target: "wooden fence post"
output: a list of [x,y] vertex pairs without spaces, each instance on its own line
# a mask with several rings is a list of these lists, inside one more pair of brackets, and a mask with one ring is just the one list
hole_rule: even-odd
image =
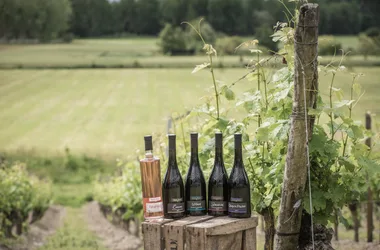
[[[368,181],[369,185],[367,195],[367,241],[369,242],[373,242],[373,227],[374,229],[373,220],[373,201],[372,192],[370,184]],[[366,128],[367,130],[371,130],[371,116],[369,112],[367,112],[365,116],[366,124]],[[371,137],[368,137],[365,142],[368,147],[371,148]],[[367,180],[369,181],[369,177],[367,175]]]
[[[288,148],[286,159],[279,216],[277,229],[276,246],[276,250],[292,250],[297,249],[301,224],[302,207],[302,201],[307,181],[308,150],[307,149],[308,142],[311,138],[314,118],[310,116],[305,117],[305,112],[310,108],[315,108],[316,104],[318,87],[318,63],[317,59],[318,51],[318,36],[319,8],[318,4],[303,4],[300,9],[298,21],[294,36],[295,60],[294,91],[290,133],[289,137]],[[308,129],[308,135],[306,132],[306,125]]]

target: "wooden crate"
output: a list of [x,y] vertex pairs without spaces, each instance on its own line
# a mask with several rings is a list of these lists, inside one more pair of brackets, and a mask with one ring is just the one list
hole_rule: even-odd
[[258,221],[257,216],[252,216],[251,218],[241,219],[230,218],[226,216],[221,217],[203,216],[197,216],[195,217],[187,217],[176,220],[163,220],[159,222],[146,222],[142,223],[142,228],[144,239],[144,250],[151,250],[208,250],[256,250],[256,229]]

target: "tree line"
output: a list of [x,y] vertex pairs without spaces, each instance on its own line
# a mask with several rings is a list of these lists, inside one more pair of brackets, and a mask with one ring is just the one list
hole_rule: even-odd
[[[127,34],[150,35],[157,35],[167,23],[176,26],[180,26],[181,22],[193,20],[199,17],[204,17],[216,31],[229,35],[253,35],[265,26],[271,28],[278,21],[285,21],[290,18],[290,12],[284,11],[284,5],[291,10],[294,9],[294,1],[283,0],[284,4],[277,0],[111,0],[0,0],[0,38],[7,39],[27,39],[50,40],[72,34],[77,37],[89,37]],[[321,15],[320,34],[357,34],[371,27],[380,26],[380,16],[375,14],[380,8],[380,1],[364,0],[314,0],[313,2],[320,3]]]

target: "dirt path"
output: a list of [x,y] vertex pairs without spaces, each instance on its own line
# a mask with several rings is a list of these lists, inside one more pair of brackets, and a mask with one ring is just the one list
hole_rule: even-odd
[[116,227],[112,224],[104,217],[99,208],[98,203],[94,202],[91,202],[84,207],[84,212],[87,216],[87,220],[89,229],[102,239],[104,244],[108,249],[113,250],[133,250],[140,249],[142,245],[141,239],[129,234],[125,230]]
[[0,246],[0,250],[34,250],[42,246],[49,236],[54,234],[58,228],[63,224],[63,219],[66,213],[66,209],[63,207],[54,205],[49,208],[45,213],[43,217],[38,221],[32,224],[29,229],[29,232],[22,236],[20,238],[17,242],[8,243],[7,246]]

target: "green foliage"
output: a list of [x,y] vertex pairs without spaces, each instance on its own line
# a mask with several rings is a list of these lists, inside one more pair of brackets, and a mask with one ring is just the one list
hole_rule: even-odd
[[380,28],[378,27],[372,27],[368,29],[365,32],[365,34],[369,37],[376,37],[380,36]]
[[47,175],[54,183],[65,184],[73,184],[92,183],[95,173],[108,173],[114,170],[116,168],[109,162],[102,159],[85,155],[77,155],[71,154],[69,149],[66,148],[64,157],[58,156],[44,157],[36,155],[32,153],[24,152],[20,152],[12,154],[5,154],[5,157],[11,164],[20,161],[24,162],[28,166],[28,170],[40,177],[44,177]]
[[229,35],[233,35],[241,33],[242,27],[241,23],[243,23],[243,8],[241,0],[208,0],[208,14],[207,19],[216,30],[222,31]]
[[342,52],[340,51],[342,48],[342,44],[335,40],[336,39],[332,36],[320,36],[318,40],[319,40],[318,47],[318,51],[319,55],[332,55],[339,54]]
[[7,39],[37,39],[43,42],[52,40],[61,36],[68,28],[68,23],[71,13],[71,8],[69,0],[57,0],[53,1],[47,0],[30,0],[26,1],[16,0],[1,0],[0,3],[2,7],[0,10],[0,37]]
[[[217,35],[215,31],[212,26],[208,22],[198,18],[190,22],[193,26],[198,27],[199,24],[200,26],[202,31],[202,35],[206,41],[207,41],[211,44],[215,44],[216,39]],[[189,26],[188,25],[185,29],[186,34],[185,35],[187,39],[187,47],[188,47],[190,51],[201,52],[203,48],[203,43],[199,39],[199,35]]]
[[[191,54],[197,53],[203,49],[203,44],[198,38],[198,34],[188,27],[184,29],[178,26],[167,23],[164,28],[160,33],[159,38],[159,45],[163,53],[172,55]],[[205,38],[210,40],[211,42],[215,42],[216,38],[216,34],[210,24],[206,22],[201,22],[197,19],[190,22],[193,26],[201,25],[202,29],[202,34]]]
[[[380,53],[380,35],[374,36],[369,36],[365,34],[361,34],[359,37],[359,52],[366,58],[370,55],[379,55]],[[376,35],[376,33],[375,31],[370,34],[371,35]]]
[[319,3],[320,7],[320,28],[321,34],[358,34],[361,30],[362,20],[361,22],[362,17],[365,12],[361,10],[361,3],[358,1],[336,1],[316,0],[315,2]]
[[110,207],[114,213],[121,208],[125,213],[121,216],[126,220],[133,217],[136,217],[141,220],[142,218],[142,213],[141,180],[138,163],[136,162],[132,162],[125,164],[122,168],[122,174],[117,176],[103,177],[98,177],[94,184],[94,199],[104,206]]
[[[266,208],[273,208],[276,213],[279,206],[281,185],[287,150],[292,106],[294,70],[294,56],[293,31],[287,24],[279,24],[278,29],[273,36],[273,41],[281,41],[284,46],[280,52],[286,59],[288,65],[272,73],[264,69],[265,63],[271,59],[261,59],[259,50],[251,50],[255,54],[249,73],[243,77],[253,83],[242,95],[233,93],[233,85],[225,85],[216,80],[213,70],[213,62],[212,58],[217,52],[205,42],[205,48],[208,61],[196,67],[194,72],[206,67],[210,68],[214,90],[214,95],[204,99],[206,103],[196,108],[186,118],[180,119],[172,132],[177,134],[180,145],[177,151],[179,161],[185,167],[188,160],[187,148],[189,144],[187,135],[190,129],[200,132],[200,156],[201,162],[207,163],[203,168],[207,176],[212,167],[213,159],[213,139],[215,130],[223,132],[225,148],[225,159],[227,168],[230,172],[233,156],[232,141],[234,132],[241,132],[244,136],[245,163],[252,189],[252,208],[259,213],[265,213]],[[336,67],[331,63],[318,69],[331,77],[327,101],[319,93],[317,109],[309,109],[309,115],[315,116],[316,121],[312,139],[310,143],[311,180],[314,222],[325,224],[335,220],[335,214],[346,204],[354,200],[359,200],[367,188],[366,174],[374,175],[374,170],[380,168],[379,163],[371,158],[369,148],[363,144],[363,140],[370,135],[360,123],[352,118],[353,109],[363,94],[359,82],[361,74],[353,74],[347,100],[342,90],[334,87],[335,77],[346,74],[346,69],[342,64],[344,57]],[[223,95],[226,102],[245,110],[245,114],[242,118],[238,118],[229,116],[229,110],[220,108]],[[309,204],[310,194],[306,191],[304,199],[304,204]],[[309,206],[303,205],[307,212],[311,213]],[[182,166],[182,173],[186,170]]]
[[272,40],[270,36],[273,34],[273,30],[269,27],[271,26],[263,25],[256,29],[255,37],[260,41],[260,44],[266,47],[270,50],[272,51],[276,51],[277,49],[277,44]]
[[172,24],[167,23],[162,31],[160,32],[159,36],[160,42],[159,40],[159,45],[161,49],[164,54],[174,55],[194,53],[194,51],[189,51],[187,45],[187,38],[184,31],[179,27],[171,25]]
[[[0,37],[16,39],[35,38],[47,41],[65,33],[67,27],[75,36],[82,37],[116,35],[125,33],[134,34],[157,35],[166,22],[178,27],[183,20],[191,20],[201,17],[206,18],[217,31],[232,35],[249,35],[256,34],[259,27],[268,27],[277,22],[287,22],[292,18],[288,11],[284,12],[284,7],[293,8],[295,1],[261,0],[128,0],[109,1],[105,0],[0,0],[0,6],[4,6],[0,9]],[[376,11],[380,6],[377,1],[369,1],[313,0],[320,5],[320,34],[357,34],[371,27],[376,27],[380,21]],[[70,7],[72,7],[72,15],[70,16]]]
[[[33,212],[33,216],[38,216],[44,213],[47,208],[51,204],[52,198],[51,182],[48,180],[39,180],[38,178],[29,176],[25,166],[20,163],[11,165],[5,164],[0,165],[0,220],[0,236],[12,237],[12,233],[11,233],[13,226],[24,227],[30,212]],[[21,233],[19,230],[17,233]]]

